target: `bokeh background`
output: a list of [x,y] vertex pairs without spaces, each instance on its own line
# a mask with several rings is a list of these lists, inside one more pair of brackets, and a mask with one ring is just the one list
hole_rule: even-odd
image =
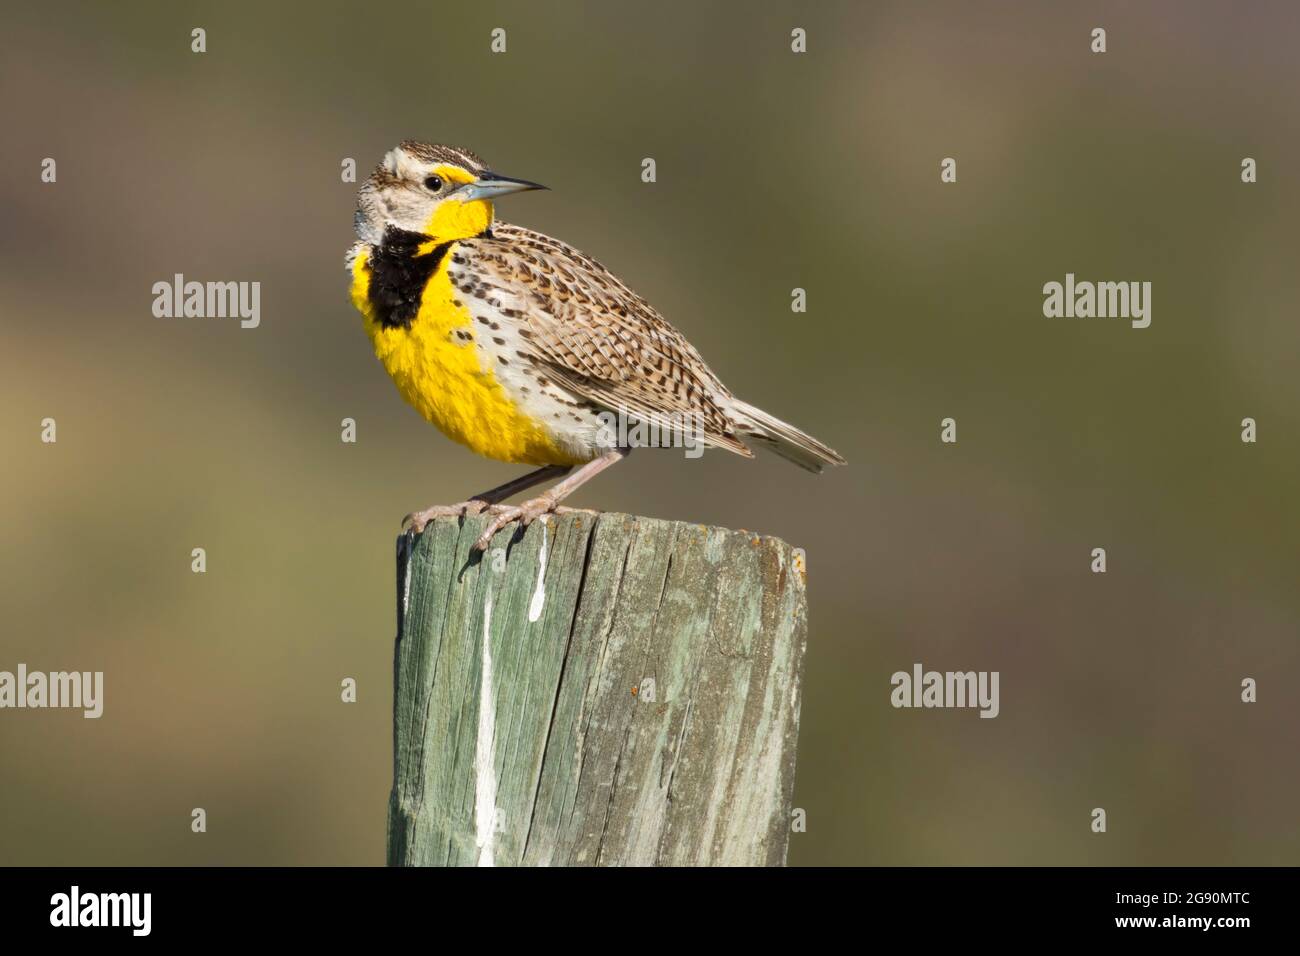
[[[355,186],[339,181],[345,156],[365,172],[400,138],[468,144],[501,170],[553,187],[503,204],[500,215],[564,238],[601,259],[683,329],[737,393],[834,444],[852,464],[816,479],[775,459],[643,453],[580,493],[580,504],[776,533],[808,550],[811,612],[796,799],[809,821],[789,850],[792,864],[1300,864],[1299,599],[1300,274],[1295,265],[1300,189],[1300,14],[1294,4],[1141,3],[217,3],[13,4],[4,12],[0,168],[0,668],[105,670],[106,715],[96,722],[69,711],[0,711],[0,864],[381,864],[392,749],[393,535],[407,510],[458,499],[516,473],[452,445],[403,404],[371,352],[345,290]],[[928,668],[1001,671],[1001,716],[891,709],[889,676],[918,660]],[[1153,324],[1043,318],[1041,286],[1070,272],[1082,279],[1152,281]],[[180,272],[193,279],[261,281],[262,323],[153,318],[151,285]],[[1109,573],[1089,573],[1091,548],[1108,548]],[[940,444],[939,421],[956,418],[959,443]],[[940,184],[939,161],[957,158],[958,183]],[[1240,183],[1242,157],[1259,161],[1259,183]],[[1108,29],[1108,53],[1089,52],[1092,27]],[[808,54],[790,53],[792,27],[808,30]],[[1109,833],[1090,833],[1090,810],[1108,810]],[[794,286],[808,289],[808,314],[789,311]],[[1239,441],[1244,416],[1259,421],[1258,444]],[[208,810],[208,834],[189,832],[194,806]],[[508,29],[508,53],[488,52],[495,26]],[[1239,702],[1245,676],[1259,681],[1259,703]],[[340,680],[358,680],[359,702],[340,703]],[[39,442],[44,417],[58,420],[58,444]],[[342,418],[358,420],[358,444],[340,442]],[[42,158],[57,159],[58,183],[40,183]],[[208,573],[191,573],[191,548],[207,549]],[[189,51],[194,26],[207,29],[207,54]],[[658,183],[639,181],[645,156],[657,159]]]

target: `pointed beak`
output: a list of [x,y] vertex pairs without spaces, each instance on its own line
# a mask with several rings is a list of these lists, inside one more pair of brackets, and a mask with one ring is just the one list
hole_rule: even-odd
[[476,181],[463,187],[466,197],[470,200],[492,199],[510,193],[549,188],[535,182],[503,176],[487,170],[479,176]]

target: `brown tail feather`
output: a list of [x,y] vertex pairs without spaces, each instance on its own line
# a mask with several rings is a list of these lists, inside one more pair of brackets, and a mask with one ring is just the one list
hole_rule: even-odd
[[791,425],[745,402],[735,399],[732,410],[740,421],[742,435],[755,439],[763,446],[805,469],[820,474],[825,464],[836,465],[846,464],[846,460],[835,451],[821,442]]

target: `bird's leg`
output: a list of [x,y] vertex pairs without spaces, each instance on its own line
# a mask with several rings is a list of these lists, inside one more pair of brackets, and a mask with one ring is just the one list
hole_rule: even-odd
[[416,533],[422,532],[429,521],[439,517],[455,517],[480,514],[489,507],[533,486],[565,475],[571,470],[570,466],[548,465],[497,487],[473,496],[468,500],[454,505],[435,505],[424,510],[407,515],[402,526],[410,525]]
[[487,505],[494,505],[520,492],[550,480],[563,477],[572,470],[571,466],[559,465],[548,465],[490,490],[473,496],[471,500],[475,502],[481,501]]
[[561,501],[590,479],[624,458],[631,451],[627,447],[609,451],[584,465],[575,472],[539,496],[517,505],[493,510],[494,516],[475,543],[474,548],[480,551],[486,550],[495,534],[506,525],[516,520],[526,526],[541,515],[556,511]]

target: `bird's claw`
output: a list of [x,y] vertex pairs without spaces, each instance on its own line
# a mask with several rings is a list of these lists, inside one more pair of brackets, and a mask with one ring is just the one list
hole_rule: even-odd
[[522,526],[526,527],[538,518],[546,514],[558,512],[559,508],[554,498],[546,494],[523,502],[519,505],[499,505],[491,507],[489,511],[493,516],[474,544],[474,549],[481,552],[486,551],[496,533],[508,524],[518,520]]
[[518,521],[526,527],[539,517],[551,513],[559,515],[580,513],[595,515],[600,513],[590,509],[576,508],[559,505],[551,496],[545,494],[517,505],[493,503],[477,498],[452,505],[437,505],[406,515],[401,526],[418,534],[423,532],[428,523],[438,518],[474,516],[485,514],[493,517],[473,546],[477,551],[485,551],[496,533],[511,522]]
[[404,529],[408,528],[416,533],[422,533],[426,525],[431,521],[440,517],[455,517],[472,516],[480,514],[491,507],[488,502],[481,499],[471,499],[467,501],[452,505],[435,505],[421,511],[414,512],[405,516],[402,523]]

